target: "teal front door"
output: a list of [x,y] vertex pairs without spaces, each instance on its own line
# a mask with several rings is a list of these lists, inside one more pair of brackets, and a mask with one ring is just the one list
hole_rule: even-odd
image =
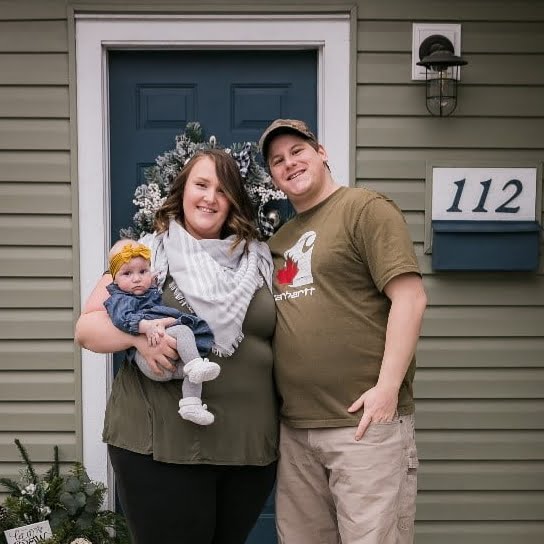
[[[250,51],[246,50],[212,51],[114,51],[109,52],[110,169],[111,173],[111,239],[117,240],[120,229],[131,225],[131,219],[135,211],[132,201],[135,188],[143,182],[145,168],[153,164],[158,155],[173,148],[175,135],[181,132],[188,121],[199,121],[207,136],[214,135],[222,145],[227,146],[234,142],[257,141],[264,128],[275,118],[303,118],[315,131],[317,123],[317,50]],[[270,497],[256,526],[246,544],[276,544],[273,497]]]
[[189,121],[199,121],[207,137],[214,135],[220,144],[227,146],[234,142],[257,141],[264,128],[277,117],[305,119],[315,131],[317,112],[317,50],[283,51],[114,51],[109,52],[111,207],[112,211],[111,224],[112,241],[117,238],[120,228],[129,226],[135,209],[131,201],[135,188],[143,182],[145,168],[153,164],[158,155],[174,147],[174,138]]

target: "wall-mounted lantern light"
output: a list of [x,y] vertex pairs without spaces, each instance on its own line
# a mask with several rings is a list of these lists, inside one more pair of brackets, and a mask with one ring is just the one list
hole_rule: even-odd
[[434,116],[448,116],[455,110],[457,103],[457,88],[460,75],[460,66],[468,64],[463,58],[454,54],[454,46],[448,38],[439,34],[434,34],[424,39],[419,48],[419,55],[420,61],[416,64],[425,67],[426,75],[426,108]]

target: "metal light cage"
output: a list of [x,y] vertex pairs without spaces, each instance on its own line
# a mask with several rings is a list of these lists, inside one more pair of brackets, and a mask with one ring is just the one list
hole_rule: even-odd
[[457,94],[460,66],[468,64],[463,58],[455,55],[452,42],[444,36],[436,34],[425,38],[421,44],[419,50],[420,61],[416,64],[426,68],[426,107],[431,115],[443,117],[451,115],[457,106]]

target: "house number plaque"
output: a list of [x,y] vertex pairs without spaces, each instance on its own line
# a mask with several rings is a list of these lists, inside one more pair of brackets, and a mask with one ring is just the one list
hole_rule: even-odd
[[451,221],[536,221],[537,182],[537,168],[492,168],[434,167],[432,171],[432,219]]

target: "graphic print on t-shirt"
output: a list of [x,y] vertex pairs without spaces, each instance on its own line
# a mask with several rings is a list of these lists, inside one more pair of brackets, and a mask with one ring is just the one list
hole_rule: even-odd
[[311,284],[313,283],[313,279],[311,263],[312,253],[316,239],[316,235],[315,231],[306,231],[292,247],[284,252],[285,263],[284,267],[278,270],[276,276],[277,280],[280,285],[287,285],[291,287],[299,287]]

